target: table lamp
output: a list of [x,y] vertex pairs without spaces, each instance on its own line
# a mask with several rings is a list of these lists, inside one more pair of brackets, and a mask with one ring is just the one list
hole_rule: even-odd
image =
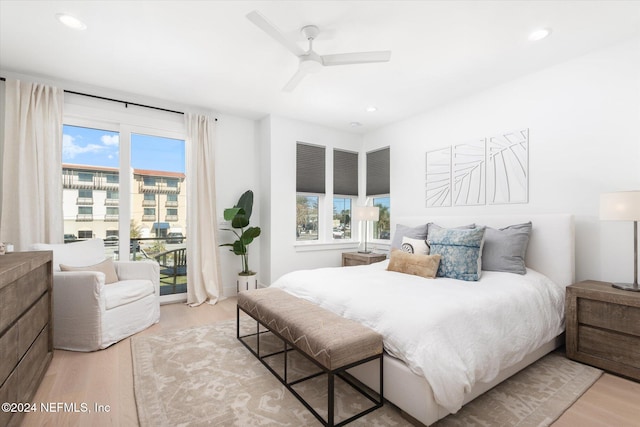
[[368,224],[369,221],[379,221],[379,206],[355,206],[353,212],[353,216],[356,221],[365,221],[364,246],[364,251],[357,251],[360,253],[368,254],[372,252],[367,250]]
[[638,283],[638,221],[640,221],[640,191],[620,191],[622,192],[603,193],[600,197],[600,220],[634,221],[634,281],[632,284],[624,283],[615,283],[611,285],[616,288],[631,291],[640,291]]

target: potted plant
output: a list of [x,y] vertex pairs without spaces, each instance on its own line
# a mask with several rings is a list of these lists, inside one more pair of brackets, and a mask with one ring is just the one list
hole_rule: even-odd
[[236,205],[232,208],[228,208],[224,210],[224,220],[230,222],[232,228],[224,228],[223,230],[233,232],[237,239],[232,243],[221,244],[220,246],[229,246],[234,254],[239,255],[241,259],[242,270],[238,274],[237,290],[256,289],[257,285],[256,273],[250,270],[248,260],[248,246],[254,239],[260,235],[261,231],[260,227],[251,227],[249,226],[253,203],[253,192],[249,190],[242,194]]

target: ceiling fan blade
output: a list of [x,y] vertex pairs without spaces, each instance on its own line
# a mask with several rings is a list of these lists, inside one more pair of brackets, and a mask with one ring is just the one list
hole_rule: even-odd
[[283,88],[283,91],[288,92],[292,92],[308,73],[307,71],[300,67],[297,71],[289,81]]
[[305,53],[303,49],[299,47],[296,43],[286,38],[277,27],[272,24],[264,17],[256,11],[253,11],[246,15],[247,18],[271,37],[282,45],[295,55],[300,56]]
[[321,56],[323,65],[328,66],[354,64],[384,62],[389,62],[391,55],[391,51],[374,51],[370,52],[363,52],[349,53],[325,55]]

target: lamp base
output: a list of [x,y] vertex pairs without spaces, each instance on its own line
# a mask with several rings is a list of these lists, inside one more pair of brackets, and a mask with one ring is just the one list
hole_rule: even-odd
[[371,251],[360,251],[359,249],[358,253],[365,254],[370,254],[373,252]]
[[612,287],[623,290],[635,292],[640,292],[640,287],[637,282],[633,284],[629,283],[614,283],[613,282]]

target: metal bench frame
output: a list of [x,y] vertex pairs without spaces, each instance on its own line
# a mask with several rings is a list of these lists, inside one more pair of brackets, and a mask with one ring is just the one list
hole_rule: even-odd
[[[237,326],[236,335],[238,340],[275,376],[323,425],[330,427],[337,427],[345,425],[383,406],[384,401],[383,386],[383,351],[379,355],[375,355],[333,370],[326,368],[291,342],[275,331],[270,330],[268,326],[239,306],[237,306]],[[373,403],[374,405],[334,425],[334,409],[335,401],[334,394],[335,376],[337,376]],[[328,398],[327,407],[328,416],[326,421],[293,387],[295,385],[323,374],[327,375],[328,382],[327,389]],[[379,393],[371,392],[353,380],[345,371],[351,368],[376,359],[379,359]],[[287,364],[288,354],[293,349],[310,361],[319,368],[321,371],[293,381],[288,380]],[[264,355],[260,355],[260,336],[266,333],[271,333],[283,341],[283,350],[274,352]],[[256,321],[256,332],[240,336],[240,310]],[[284,366],[283,370],[284,376],[275,371],[265,360],[283,353],[283,359]],[[245,340],[250,337],[256,337],[256,351]],[[260,330],[261,325],[265,330]]]

